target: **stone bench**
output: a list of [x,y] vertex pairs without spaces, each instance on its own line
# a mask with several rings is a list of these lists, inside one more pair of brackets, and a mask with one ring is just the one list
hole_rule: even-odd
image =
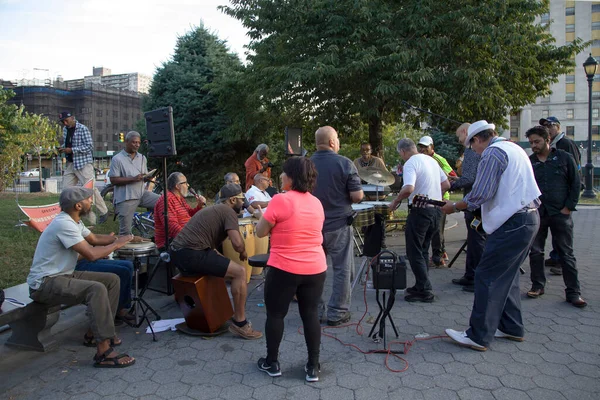
[[45,352],[53,349],[57,347],[57,342],[52,338],[51,329],[58,321],[60,310],[67,307],[63,306],[49,306],[34,302],[29,296],[29,286],[24,282],[23,284],[5,289],[5,297],[14,299],[26,305],[22,306],[15,305],[5,300],[0,309],[0,327],[8,324],[12,331],[11,335],[5,344],[12,347]]

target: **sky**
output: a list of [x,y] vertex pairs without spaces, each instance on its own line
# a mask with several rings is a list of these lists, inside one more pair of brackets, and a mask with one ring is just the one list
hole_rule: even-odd
[[226,40],[229,48],[244,60],[244,45],[248,43],[245,29],[240,22],[217,10],[217,6],[229,4],[225,0],[22,0],[0,0],[0,79],[9,80],[32,79],[54,79],[60,74],[65,80],[81,78],[92,74],[93,66],[110,68],[113,74],[137,72],[152,76],[157,68],[171,57],[178,37],[203,23],[208,30],[222,40]]

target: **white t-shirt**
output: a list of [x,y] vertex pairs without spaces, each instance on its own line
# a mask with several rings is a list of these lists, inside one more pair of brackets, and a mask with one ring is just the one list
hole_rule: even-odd
[[427,196],[431,199],[438,200],[442,200],[441,182],[447,181],[447,176],[436,161],[430,156],[422,154],[417,154],[412,156],[404,165],[403,170],[403,186],[412,185],[415,189],[409,197],[409,204],[412,204],[412,199],[416,194]]
[[[266,191],[262,191],[258,188],[256,186],[252,185],[250,189],[245,193],[246,200],[251,204],[256,201],[267,202],[271,200],[272,198]],[[244,218],[252,216],[246,209],[243,216]],[[262,210],[264,213],[266,210],[266,206]]]
[[41,235],[37,246],[35,252],[30,272],[27,279],[28,285],[34,289],[39,289],[44,277],[67,274],[71,274],[75,269],[78,257],[78,253],[70,248],[82,241],[91,233],[84,225],[81,221],[77,224],[66,212],[60,212],[48,226]]

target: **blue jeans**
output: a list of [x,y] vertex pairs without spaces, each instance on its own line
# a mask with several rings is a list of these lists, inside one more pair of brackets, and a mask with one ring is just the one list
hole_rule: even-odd
[[494,232],[488,235],[483,255],[475,271],[475,279],[474,283],[475,293],[474,302],[470,320],[470,327],[467,331],[467,335],[471,340],[486,347],[493,339],[496,329],[513,336],[522,337],[524,333],[521,311],[519,280],[519,268],[527,256],[540,224],[539,213],[535,210],[531,212],[524,212],[516,213]]
[[75,270],[78,271],[86,271],[112,273],[116,275],[120,278],[120,285],[118,309],[112,312],[116,313],[124,308],[129,308],[131,305],[131,285],[133,273],[133,263],[128,260],[118,260],[102,259],[95,261],[88,261],[84,259],[77,262]]
[[[332,293],[327,308],[327,319],[331,321],[336,321],[341,319],[349,309],[351,300],[351,281],[354,271],[353,236],[352,226],[345,226],[344,228],[329,232],[323,232],[323,245],[326,255],[331,258],[331,264],[333,271],[333,278]],[[324,310],[324,301],[321,299],[320,310]]]

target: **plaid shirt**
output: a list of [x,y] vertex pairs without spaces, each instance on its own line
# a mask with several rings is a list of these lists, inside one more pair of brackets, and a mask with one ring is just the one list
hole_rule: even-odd
[[[74,169],[77,170],[81,169],[88,164],[93,164],[93,142],[91,134],[88,128],[84,125],[77,122],[76,123],[75,129],[72,140],[73,164]],[[63,142],[66,143],[67,131],[66,125],[63,129]]]

